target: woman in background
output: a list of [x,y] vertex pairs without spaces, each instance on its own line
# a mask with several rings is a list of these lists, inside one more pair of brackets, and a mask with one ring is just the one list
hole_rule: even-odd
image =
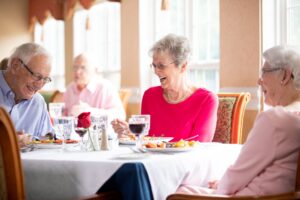
[[243,196],[252,195],[256,196],[290,192],[295,190],[296,172],[299,149],[300,149],[300,118],[299,114],[300,108],[300,54],[294,49],[290,47],[276,46],[262,53],[265,60],[261,72],[261,77],[257,80],[264,95],[265,103],[273,107],[273,108],[259,114],[249,135],[246,142],[243,146],[239,156],[234,164],[229,167],[219,182],[215,181],[208,184],[211,189],[188,185],[181,185],[178,190],[179,193],[208,193],[232,195]]
[[[188,65],[188,59],[190,52],[190,47],[187,38],[173,34],[169,34],[154,44],[150,50],[153,60],[151,66],[159,79],[161,84],[160,86],[152,87],[145,91],[142,101],[141,114],[150,114],[151,118],[149,136],[156,136],[173,137],[173,141],[192,137],[195,140],[206,142],[212,141],[214,135],[216,124],[218,103],[217,96],[213,93],[203,88],[198,88],[190,84],[186,76]],[[129,132],[128,128],[128,124],[124,121],[117,119],[112,122],[114,130],[121,137],[124,132]]]

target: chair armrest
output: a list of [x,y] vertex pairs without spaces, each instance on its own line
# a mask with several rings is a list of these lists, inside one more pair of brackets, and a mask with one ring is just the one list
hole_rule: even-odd
[[292,192],[274,195],[260,196],[237,196],[217,195],[204,195],[180,194],[172,194],[167,197],[167,200],[223,200],[227,199],[234,200],[247,200],[245,199],[252,200],[295,200],[300,198],[300,191],[296,192]]

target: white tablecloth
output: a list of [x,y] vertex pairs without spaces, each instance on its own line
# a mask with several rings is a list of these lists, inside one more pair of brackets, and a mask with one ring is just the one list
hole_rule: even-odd
[[153,193],[154,199],[160,200],[165,198],[168,194],[173,193],[182,181],[186,183],[204,186],[209,180],[220,179],[227,167],[234,162],[240,150],[241,145],[229,145],[213,143],[202,143],[200,147],[188,152],[167,154],[159,153],[148,153],[143,155],[144,159],[131,160],[121,159],[120,155],[134,153],[127,147],[123,147],[110,151],[86,152],[63,152],[59,150],[39,150],[21,154],[25,177],[25,187],[28,200],[35,199],[41,199],[45,200],[50,199],[62,199],[67,200],[87,196],[95,193],[105,182],[123,163],[130,162],[142,162],[147,170]]

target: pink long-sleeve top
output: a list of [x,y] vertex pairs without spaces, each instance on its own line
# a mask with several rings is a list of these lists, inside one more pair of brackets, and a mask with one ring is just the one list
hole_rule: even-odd
[[294,191],[295,187],[296,170],[297,166],[298,154],[300,147],[300,117],[294,113],[285,110],[281,107],[276,107],[260,114],[259,114],[236,162],[230,167],[228,169],[220,181],[216,192],[217,194],[242,195],[268,195],[287,192]]
[[142,114],[150,114],[151,118],[149,136],[156,136],[173,137],[172,141],[176,141],[198,135],[194,140],[205,142],[210,142],[213,138],[216,126],[218,102],[217,96],[213,93],[205,89],[201,88],[197,89],[191,96],[182,102],[175,104],[171,104],[166,101],[163,96],[163,89],[159,86],[153,87],[145,91],[142,101]]

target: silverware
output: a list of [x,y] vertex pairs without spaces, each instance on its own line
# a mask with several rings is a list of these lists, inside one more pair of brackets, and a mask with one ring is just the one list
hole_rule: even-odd
[[142,148],[130,147],[131,150],[136,153],[147,153],[147,150],[146,150]]
[[187,141],[193,139],[199,136],[199,134],[192,136],[183,140]]

